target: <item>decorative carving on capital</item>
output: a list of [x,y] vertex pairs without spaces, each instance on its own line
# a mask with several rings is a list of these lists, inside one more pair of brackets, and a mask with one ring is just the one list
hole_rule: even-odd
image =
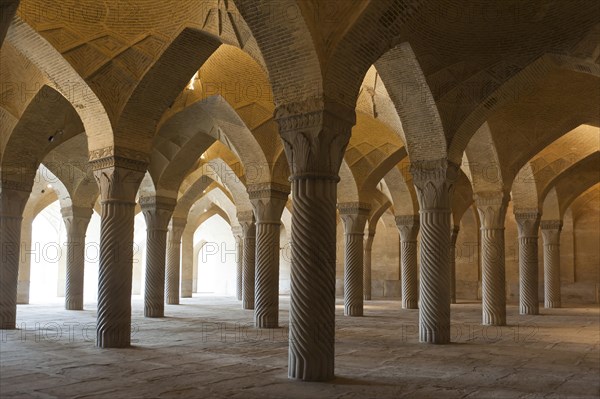
[[558,231],[562,230],[562,226],[563,226],[562,220],[543,220],[540,222],[540,226],[542,230],[558,230]]
[[168,231],[168,225],[176,205],[176,199],[158,196],[150,196],[148,197],[141,197],[139,200],[140,206],[144,215],[148,230],[157,230]]
[[240,240],[243,236],[243,230],[241,226],[242,225],[234,225],[236,226],[232,226],[231,231],[232,229],[232,234],[236,240]]
[[275,110],[275,118],[279,124],[280,134],[284,143],[284,147],[292,175],[292,179],[330,179],[339,180],[338,173],[356,118],[354,110],[337,103],[328,102],[321,98],[312,98],[305,101],[281,105]]
[[145,173],[145,169],[142,171],[114,165],[94,170],[94,175],[99,187],[101,201],[116,201],[134,204],[136,195]]
[[508,194],[498,191],[500,192],[482,192],[474,194],[474,198],[478,213],[480,218],[482,229],[503,229],[509,198],[510,198]]
[[290,189],[286,186],[274,183],[262,183],[251,185],[248,188],[249,197],[254,209],[254,214],[256,217],[256,223],[268,223],[279,224],[283,210],[288,200]]
[[420,225],[420,220],[418,215],[401,215],[395,217],[396,224],[399,231],[402,242],[416,242],[418,234]]
[[450,205],[451,196],[455,181],[458,175],[459,166],[443,157],[443,159],[412,162],[410,169],[416,190],[421,211],[443,209],[449,209]]
[[560,241],[560,233],[562,229],[562,220],[543,220],[540,224],[541,229],[543,238],[544,245],[559,245]]
[[149,163],[149,157],[146,153],[126,148],[110,146],[104,148],[93,150],[89,152],[89,158],[90,164],[93,170],[103,169],[113,167],[120,167],[145,172]]
[[73,238],[81,237],[85,237],[86,231],[94,210],[90,208],[72,206],[70,207],[65,207],[60,210],[66,227],[69,241]]
[[171,242],[175,242],[179,243],[180,242],[187,223],[187,219],[183,218],[173,217],[169,223],[170,239]]
[[240,211],[237,215],[238,220],[242,229],[243,234],[244,238],[251,237],[255,237],[255,220],[253,211]]
[[353,234],[364,235],[365,226],[370,212],[370,205],[365,203],[357,202],[351,203],[342,203],[338,204],[340,216],[344,224],[345,234]]
[[519,237],[537,237],[541,214],[537,210],[533,210],[521,211],[523,210],[514,213],[515,217],[518,227]]

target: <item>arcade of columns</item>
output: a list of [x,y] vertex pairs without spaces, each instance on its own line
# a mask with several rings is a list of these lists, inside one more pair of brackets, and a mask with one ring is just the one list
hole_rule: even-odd
[[[543,263],[544,307],[561,307],[560,236],[566,211],[583,195],[598,192],[598,168],[599,44],[591,45],[598,32],[597,4],[589,3],[583,10],[555,3],[536,26],[506,17],[493,23],[508,25],[492,33],[482,23],[468,19],[448,22],[427,17],[445,2],[409,5],[392,1],[367,2],[358,8],[337,3],[338,18],[322,26],[309,17],[318,3],[287,1],[270,2],[268,13],[247,1],[211,2],[201,9],[182,1],[181,10],[166,10],[159,4],[139,12],[134,19],[112,20],[103,13],[103,26],[92,24],[76,12],[48,21],[37,0],[12,1],[2,13],[2,83],[29,82],[25,93],[17,85],[3,97],[0,204],[0,322],[3,329],[15,329],[18,298],[27,297],[27,270],[20,261],[20,246],[31,234],[32,204],[41,201],[35,174],[41,164],[60,180],[58,197],[67,233],[65,308],[73,311],[83,309],[84,237],[94,208],[101,216],[96,345],[104,349],[130,346],[134,215],[141,210],[147,223],[144,311],[146,317],[165,317],[165,306],[192,294],[191,268],[187,264],[195,203],[221,204],[237,241],[237,295],[243,309],[252,309],[256,328],[279,327],[280,231],[284,210],[291,212],[291,262],[289,346],[289,378],[316,381],[334,378],[336,271],[336,234],[338,222],[343,225],[344,315],[351,317],[364,314],[364,302],[372,299],[373,246],[379,218],[386,213],[395,219],[400,247],[401,308],[418,310],[421,343],[449,344],[451,305],[457,300],[455,250],[461,218],[467,208],[476,209],[480,230],[482,325],[506,326],[505,230],[510,208],[518,227],[519,313],[539,315],[538,268]],[[517,41],[529,35],[534,38],[526,49],[493,47],[492,43]],[[292,5],[303,17],[277,20]],[[474,85],[481,88],[474,98],[465,99],[465,89]],[[248,88],[268,91],[264,96],[247,95]],[[541,231],[544,258],[537,259]],[[556,26],[565,26],[559,39],[552,33]],[[445,30],[448,42],[434,34]],[[481,39],[489,49],[483,54]]]

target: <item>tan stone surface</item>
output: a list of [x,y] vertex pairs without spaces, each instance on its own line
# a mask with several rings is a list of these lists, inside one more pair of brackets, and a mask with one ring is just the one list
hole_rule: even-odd
[[[154,397],[325,398],[339,397],[358,398],[507,398],[528,397],[595,398],[599,389],[598,308],[582,307],[544,310],[541,317],[519,316],[516,306],[508,306],[509,324],[504,327],[481,327],[479,305],[461,303],[453,306],[452,329],[456,343],[446,346],[425,346],[418,344],[417,311],[400,310],[398,301],[373,301],[366,305],[370,316],[362,318],[343,318],[343,302],[338,298],[336,309],[336,379],[328,383],[296,383],[286,378],[287,358],[286,329],[258,330],[253,327],[251,314],[241,310],[235,298],[201,296],[183,299],[180,306],[166,308],[171,317],[164,319],[147,319],[143,317],[143,300],[133,299],[133,348],[101,351],[93,347],[93,326],[88,331],[89,342],[84,341],[84,326],[95,323],[93,304],[86,304],[86,311],[73,313],[62,310],[60,304],[19,306],[18,324],[30,330],[3,331],[3,339],[0,343],[0,394],[3,398],[32,397]],[[281,297],[281,323],[287,327],[289,297]],[[57,337],[54,323],[61,327],[62,335]],[[225,322],[226,332],[223,339],[219,328]],[[41,325],[36,342],[35,323]],[[64,323],[72,324],[70,336]],[[242,333],[235,329],[236,325],[243,326]]]

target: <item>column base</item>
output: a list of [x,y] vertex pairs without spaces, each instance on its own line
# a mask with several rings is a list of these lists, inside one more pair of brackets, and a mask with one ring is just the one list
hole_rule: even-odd
[[153,318],[160,318],[164,317],[164,310],[150,309],[145,309],[144,312],[144,317]]
[[106,348],[125,348],[130,347],[130,337],[131,333],[130,330],[123,331],[121,330],[111,330],[107,331],[97,331],[96,346],[103,349]]
[[419,340],[421,343],[438,344],[446,344],[450,343],[450,337],[449,333],[436,331],[420,326],[419,331]]
[[561,302],[559,301],[546,301],[544,305],[546,309],[547,308],[561,308]]
[[418,301],[403,301],[402,304],[402,308],[405,309],[418,309]]
[[355,317],[359,317],[363,316],[363,307],[361,306],[357,306],[353,307],[349,307],[345,308],[344,313],[345,316]]
[[77,311],[79,310],[83,310],[83,302],[79,300],[70,300],[65,302],[65,309],[68,310],[73,310]]
[[258,328],[264,329],[279,328],[279,326],[278,321],[268,320],[255,320],[255,327]]
[[246,310],[254,310],[254,302],[251,302],[244,300],[242,302],[242,308]]
[[521,306],[519,311],[520,315],[539,315],[539,308],[526,307],[522,306]]
[[482,325],[501,326],[505,326],[506,324],[506,317],[504,316],[484,313],[483,316],[482,321]]

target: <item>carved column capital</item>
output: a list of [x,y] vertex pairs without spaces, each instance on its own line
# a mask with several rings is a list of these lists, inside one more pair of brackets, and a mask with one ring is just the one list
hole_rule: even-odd
[[153,230],[168,231],[168,225],[176,205],[176,199],[159,196],[152,196],[148,197],[142,197],[138,200],[146,221],[148,230]]
[[499,191],[497,192],[482,192],[474,194],[474,198],[478,213],[480,217],[481,225],[481,229],[504,229],[504,223],[509,199],[509,195],[503,192]]
[[399,231],[402,242],[416,242],[419,230],[420,224],[418,215],[401,215],[395,217],[396,224]]
[[544,245],[558,245],[560,241],[560,233],[562,229],[562,220],[543,220],[540,224],[541,229],[544,243]]
[[243,238],[250,237],[255,237],[255,219],[253,211],[240,211],[237,215],[238,220],[240,224],[243,234]]
[[235,225],[231,227],[232,231],[232,234],[237,241],[243,237],[243,230],[241,226],[242,225]]
[[187,223],[187,219],[183,218],[173,217],[169,223],[170,237],[170,241],[180,242]]
[[410,169],[417,194],[421,211],[436,210],[443,210],[449,213],[451,195],[455,181],[458,175],[459,166],[443,157],[443,159],[412,162]]
[[338,173],[356,118],[354,110],[338,103],[329,102],[322,98],[312,98],[302,101],[280,105],[275,112],[275,118],[278,123],[290,169],[293,179],[328,179],[339,180]]
[[366,223],[370,210],[370,205],[365,203],[354,202],[352,203],[342,203],[338,204],[338,209],[342,220],[344,224],[345,234],[350,234],[363,235]]
[[145,174],[147,166],[147,161],[136,159],[130,159],[119,156],[111,156],[95,159],[90,152],[90,162],[94,175],[99,187],[101,201],[106,201],[128,203],[135,203],[135,198],[140,184]]
[[65,224],[69,239],[77,237],[85,237],[86,231],[94,210],[91,208],[71,206],[72,207],[67,207],[61,208],[61,213]]
[[515,217],[518,227],[518,233],[520,238],[531,237],[538,237],[538,230],[541,216],[537,209],[532,209],[530,210],[515,210]]
[[254,214],[256,217],[256,223],[263,223],[280,224],[281,216],[287,202],[290,189],[286,186],[273,183],[261,183],[261,184],[248,185],[248,190],[249,197],[254,209]]

